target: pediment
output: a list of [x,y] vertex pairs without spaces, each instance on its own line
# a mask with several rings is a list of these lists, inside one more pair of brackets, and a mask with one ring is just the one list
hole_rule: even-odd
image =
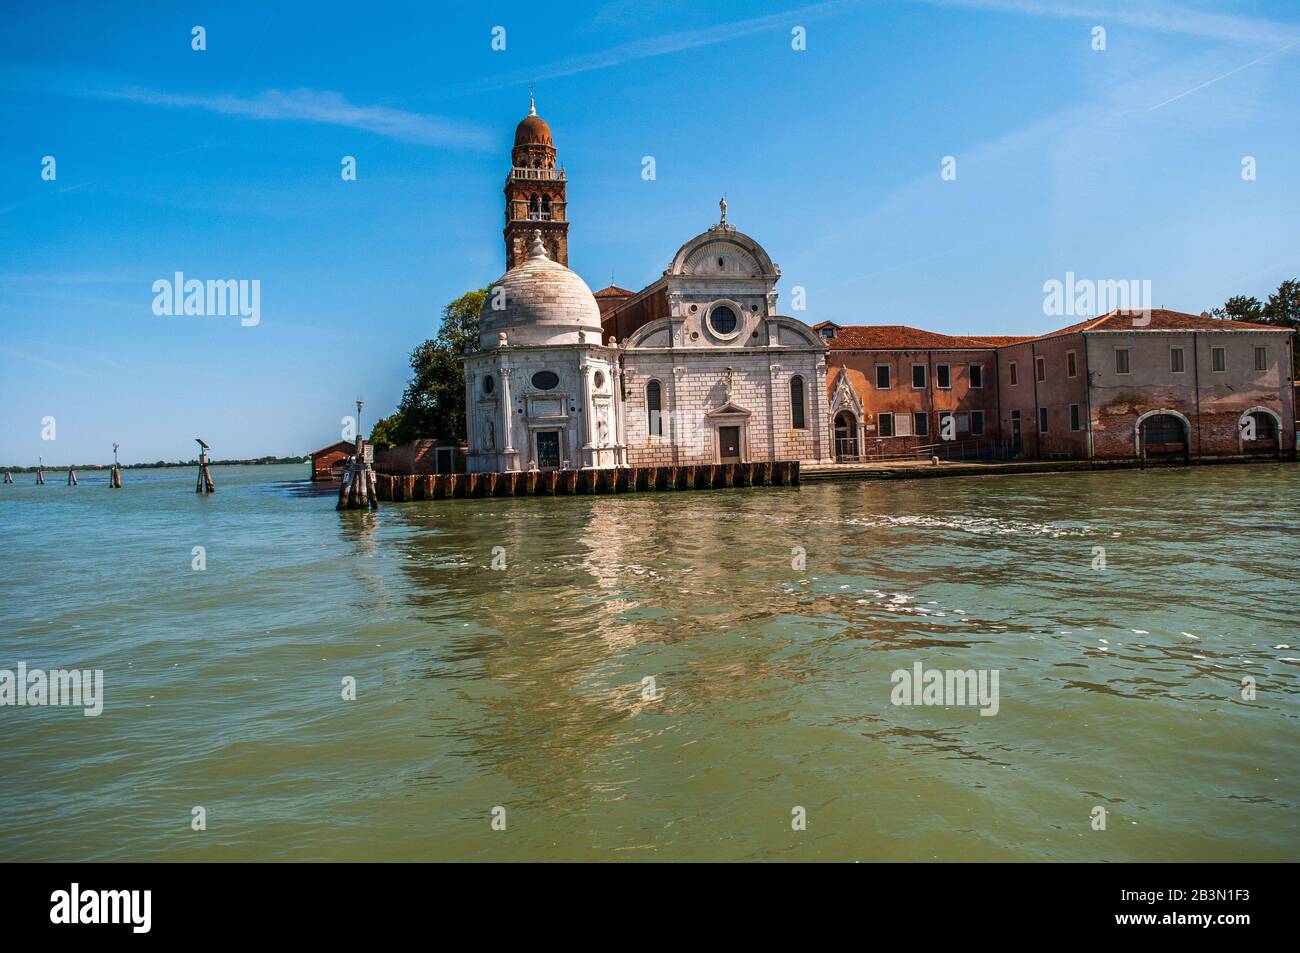
[[740,406],[731,401],[728,401],[721,406],[711,410],[706,413],[706,418],[711,418],[725,416],[739,416],[750,417],[752,412]]

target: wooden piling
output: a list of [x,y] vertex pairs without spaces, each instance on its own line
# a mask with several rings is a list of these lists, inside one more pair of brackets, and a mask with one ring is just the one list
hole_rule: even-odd
[[69,468],[68,473],[67,486],[74,486],[78,485],[77,477],[74,469]]
[[10,471],[5,471],[4,476],[4,484],[13,484],[14,482]]
[[207,447],[201,443],[198,474],[196,484],[196,493],[211,493],[215,491],[215,486],[210,474],[207,453]]

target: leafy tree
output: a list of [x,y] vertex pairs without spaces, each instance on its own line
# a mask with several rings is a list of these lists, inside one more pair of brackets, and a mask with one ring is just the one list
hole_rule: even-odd
[[1211,313],[1216,318],[1253,322],[1257,322],[1261,319],[1264,306],[1258,299],[1252,296],[1236,295],[1228,299],[1223,306],[1213,309]]
[[1276,292],[1270,295],[1263,309],[1264,316],[1267,323],[1295,328],[1300,328],[1300,280],[1293,279],[1282,282]]
[[[1257,298],[1240,295],[1229,298],[1222,307],[1216,308],[1211,312],[1215,317],[1246,321],[1300,330],[1300,279],[1284,280],[1275,292],[1270,295],[1265,303],[1261,304]],[[1293,349],[1293,378],[1300,378],[1300,344]]]
[[421,344],[411,352],[410,363],[413,375],[405,390],[395,414],[379,421],[372,430],[371,441],[378,447],[399,445],[419,438],[438,438],[458,441],[463,440],[466,432],[464,372],[459,358],[478,348],[479,314],[491,286],[467,292],[443,308],[441,324],[436,337]]

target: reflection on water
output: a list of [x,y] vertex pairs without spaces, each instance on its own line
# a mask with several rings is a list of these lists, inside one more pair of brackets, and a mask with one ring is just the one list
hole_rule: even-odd
[[[205,503],[164,475],[106,501],[54,487],[4,487],[0,511],[11,573],[5,584],[14,611],[3,662],[106,668],[106,715],[90,720],[65,710],[0,709],[0,741],[22,767],[0,779],[0,858],[291,859],[1290,859],[1296,852],[1297,557],[1288,535],[1300,500],[1294,466],[1256,466],[593,497],[458,500],[335,513],[332,496],[293,482],[300,468],[242,468],[216,474],[220,493]],[[929,668],[998,669],[1000,713],[982,718],[974,707],[894,707],[889,674],[919,661]],[[209,831],[188,830],[191,805],[208,807]],[[208,545],[208,571],[190,570],[190,545]],[[492,832],[488,812],[506,806],[507,831]],[[794,805],[808,809],[808,830],[789,829]],[[1103,804],[1109,830],[1091,831],[1090,810]],[[339,699],[344,676],[357,678],[357,701]],[[1242,700],[1242,678],[1254,679],[1256,698]]]

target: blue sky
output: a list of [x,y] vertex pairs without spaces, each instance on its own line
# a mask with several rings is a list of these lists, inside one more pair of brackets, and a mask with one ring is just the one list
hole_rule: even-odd
[[[501,190],[514,126],[527,110],[529,81],[569,174],[570,265],[595,289],[614,281],[635,290],[657,277],[681,243],[716,220],[718,196],[727,192],[732,223],[764,244],[782,270],[782,311],[794,285],[807,288],[807,322],[906,323],[952,333],[1033,333],[1072,322],[1043,316],[1043,282],[1066,276],[1151,280],[1155,305],[1198,312],[1242,291],[1262,297],[1300,269],[1300,18],[1294,2],[1109,3],[1098,0],[932,0],[817,3],[615,1],[595,4],[46,3],[7,7],[0,43],[0,463],[109,460],[116,439],[126,461],[190,458],[198,434],[222,457],[305,452],[335,439],[354,398],[365,396],[367,423],[393,410],[408,376],[407,352],[436,332],[441,306],[464,291],[491,282],[503,269]],[[261,324],[244,328],[236,317],[155,316],[152,283],[180,271],[188,277],[261,281]],[[342,156],[357,157],[357,181],[339,177]],[[205,26],[207,50],[191,50],[192,26]],[[43,417],[56,417],[57,440],[41,440]],[[807,50],[791,49],[792,27],[806,28]],[[506,50],[491,50],[493,26],[506,28]],[[1255,156],[1257,180],[1242,179],[1242,157]],[[941,180],[941,160],[956,158],[957,179]],[[641,179],[644,155],[655,156],[657,179]],[[56,157],[56,180],[41,179],[44,156]],[[1106,50],[1093,50],[1093,27],[1106,28]]]

